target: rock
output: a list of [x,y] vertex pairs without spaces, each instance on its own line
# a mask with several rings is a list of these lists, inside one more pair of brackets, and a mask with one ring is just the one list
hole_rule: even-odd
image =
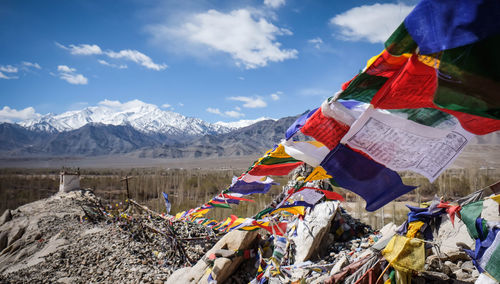
[[10,211],[10,209],[6,209],[0,218],[0,226],[1,226],[12,219],[11,209]]
[[443,215],[442,219],[442,223],[438,231],[440,243],[447,244],[449,245],[445,246],[441,246],[440,249],[442,253],[446,253],[459,251],[459,247],[453,248],[453,244],[462,243],[469,247],[474,247],[475,241],[471,239],[469,235],[466,227],[464,223],[459,218],[455,218],[454,226],[452,225],[448,215]]
[[463,262],[461,266],[460,267],[460,268],[465,269],[475,270],[476,269],[475,266],[474,266],[472,261],[466,261],[464,262]]
[[[456,279],[461,281],[465,281],[471,279],[471,276],[467,273],[460,269],[453,273]],[[472,282],[474,282],[473,280]]]
[[[227,234],[209,250],[201,260],[196,263],[193,267],[180,269],[176,271],[168,278],[167,283],[207,283],[208,275],[206,272],[210,265],[204,260],[217,251],[222,249],[234,251],[249,248],[253,243],[258,234],[257,231],[240,231],[234,230]],[[234,257],[233,259],[221,258],[217,258],[214,262],[214,268],[218,268],[213,270],[213,275],[217,282],[222,283],[233,273],[243,260],[243,257]]]
[[335,274],[341,271],[345,266],[349,265],[349,261],[346,256],[342,256],[335,264],[331,270],[329,274],[330,276]]
[[296,245],[296,249],[295,262],[299,263],[310,259],[317,251],[325,234],[330,230],[331,223],[337,212],[339,203],[335,201],[329,201],[316,205],[312,211],[305,216],[304,220],[299,220],[297,228],[297,235],[292,237],[292,239]]
[[450,261],[445,261],[444,264],[445,266],[449,267],[452,272],[454,272],[458,270],[461,270],[456,264]]
[[442,281],[446,281],[450,280],[450,277],[444,273],[431,271],[422,271],[424,272],[420,272],[420,275],[427,278],[427,279],[432,280]]
[[462,261],[469,261],[470,259],[470,257],[463,251],[453,251],[445,254],[445,258],[450,261],[455,263],[461,260]]

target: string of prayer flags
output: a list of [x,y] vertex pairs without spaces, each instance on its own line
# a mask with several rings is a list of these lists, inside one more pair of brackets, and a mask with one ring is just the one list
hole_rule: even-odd
[[403,184],[400,176],[395,172],[374,161],[369,159],[341,144],[339,144],[336,148],[331,151],[320,165],[326,170],[329,175],[333,176],[338,185],[355,193],[362,197],[366,202],[366,210],[370,211],[374,211],[400,196],[409,192],[417,187],[409,186]]
[[[382,113],[372,108],[368,108],[362,116],[352,125],[350,131],[342,138],[342,143],[369,155],[372,159],[396,171],[410,170],[422,174],[432,182],[453,162],[466,145],[473,135],[457,126],[455,130],[444,130],[426,126],[389,114]],[[333,176],[337,182],[337,177]]]

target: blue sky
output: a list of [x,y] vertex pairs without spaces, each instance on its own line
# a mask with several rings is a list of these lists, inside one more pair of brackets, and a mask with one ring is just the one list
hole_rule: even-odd
[[197,117],[210,122],[270,117],[277,118],[298,114],[318,106],[326,98],[334,94],[343,82],[348,81],[365,66],[366,60],[383,50],[383,42],[411,10],[417,1],[314,1],[292,0],[228,1],[144,1],[134,0],[114,1],[92,0],[58,1],[31,1],[3,0],[0,4],[0,120],[13,122],[49,113],[58,113],[98,105],[105,100],[118,101],[122,103],[136,99],[188,116]]

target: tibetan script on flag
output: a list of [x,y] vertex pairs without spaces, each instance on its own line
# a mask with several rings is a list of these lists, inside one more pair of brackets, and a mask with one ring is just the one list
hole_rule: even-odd
[[395,171],[410,170],[422,174],[432,182],[447,168],[464,148],[473,135],[462,129],[459,124],[454,130],[446,130],[425,126],[393,115],[382,113],[370,107],[351,127],[349,131],[343,138],[341,142],[353,148],[363,151],[376,161]]

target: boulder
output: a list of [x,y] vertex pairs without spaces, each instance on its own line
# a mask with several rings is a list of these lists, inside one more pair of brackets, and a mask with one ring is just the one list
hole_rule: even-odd
[[179,269],[176,271],[168,278],[167,283],[207,283],[209,272],[208,268],[211,268],[211,264],[208,260],[212,254],[219,255],[221,257],[216,258],[213,264],[212,275],[217,282],[222,283],[236,270],[243,260],[244,258],[240,256],[228,258],[223,257],[221,252],[225,250],[234,251],[248,249],[252,245],[258,234],[257,231],[242,231],[234,230],[227,234],[218,242],[192,267]]
[[297,227],[297,235],[291,238],[296,245],[296,249],[295,262],[298,263],[303,262],[311,258],[316,253],[317,253],[324,236],[329,230],[332,222],[338,210],[338,201],[328,201],[315,206],[314,208],[310,213],[305,216],[304,220],[299,220]]

